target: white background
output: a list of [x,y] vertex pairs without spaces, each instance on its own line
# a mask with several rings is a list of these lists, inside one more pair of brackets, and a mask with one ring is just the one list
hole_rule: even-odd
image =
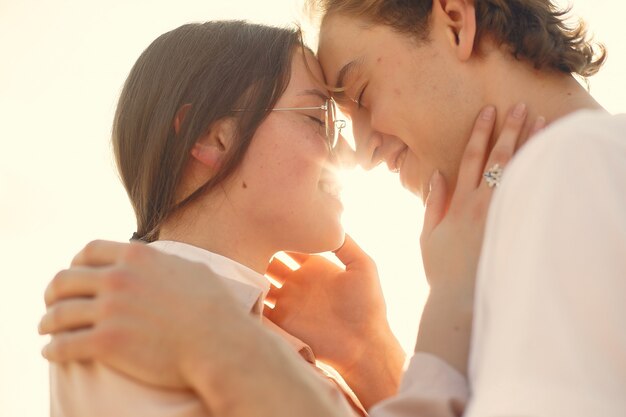
[[[296,0],[166,1],[111,0],[104,2],[85,1],[0,0],[0,360],[0,417],[48,415],[47,365],[38,352],[47,339],[37,336],[36,325],[44,311],[42,292],[54,273],[66,266],[75,252],[91,239],[102,238],[123,241],[129,238],[135,226],[131,209],[115,171],[110,150],[110,127],[116,99],[127,73],[143,49],[158,35],[187,22],[235,18],[280,25],[293,23],[302,15]],[[423,211],[420,202],[401,189],[395,176],[380,168],[367,175],[358,170],[345,175],[345,227],[378,262],[392,325],[406,351],[412,349],[422,305],[427,291],[420,265],[418,239]],[[598,38],[608,46],[611,58],[600,75],[592,79],[592,93],[611,112],[626,112],[626,46],[623,40],[623,19],[625,8],[620,2],[604,0],[580,0],[574,4],[574,12],[585,17]]]

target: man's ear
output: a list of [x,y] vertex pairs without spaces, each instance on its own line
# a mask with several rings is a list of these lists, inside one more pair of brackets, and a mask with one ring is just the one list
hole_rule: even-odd
[[476,14],[473,0],[435,0],[433,3],[433,12],[442,24],[443,24],[451,46],[454,49],[458,59],[462,61],[467,61],[471,56],[473,52],[476,33]]
[[191,150],[191,156],[197,162],[214,171],[216,171],[221,166],[233,145],[236,132],[236,127],[234,119],[230,118],[226,118],[217,121],[212,124],[208,132],[197,140]]

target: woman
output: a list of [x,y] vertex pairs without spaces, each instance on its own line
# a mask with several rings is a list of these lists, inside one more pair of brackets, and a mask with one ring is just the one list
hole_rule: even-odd
[[[270,284],[263,275],[272,256],[279,251],[319,252],[337,249],[345,239],[340,220],[342,209],[332,153],[338,137],[340,121],[335,120],[334,105],[320,81],[322,74],[312,54],[303,48],[297,31],[237,22],[212,22],[185,25],[160,36],[143,52],[129,74],[120,97],[113,126],[113,145],[117,166],[138,220],[134,237],[163,252],[207,265],[230,289],[237,305],[259,320]],[[168,379],[167,390],[158,390],[98,363],[52,366],[52,416],[210,415],[212,411],[191,393],[175,391],[185,387],[175,378]],[[361,416],[364,412],[357,398],[332,369],[316,363],[310,348],[265,319],[265,326],[285,339],[328,386],[329,390],[346,395],[336,397],[338,404]],[[104,312],[113,304],[103,300],[99,307]],[[75,329],[84,326],[83,317],[74,322]],[[79,309],[84,300],[76,300],[73,306]],[[162,314],[157,310],[152,311],[153,318]]]

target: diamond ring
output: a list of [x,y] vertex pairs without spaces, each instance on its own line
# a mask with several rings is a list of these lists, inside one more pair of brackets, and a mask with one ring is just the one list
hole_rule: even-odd
[[495,164],[483,174],[488,186],[492,188],[499,185],[503,171],[502,167],[499,166],[499,164]]

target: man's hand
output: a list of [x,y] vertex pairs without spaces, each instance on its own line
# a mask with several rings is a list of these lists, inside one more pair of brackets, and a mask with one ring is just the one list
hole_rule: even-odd
[[58,273],[45,291],[45,301],[48,308],[40,324],[40,334],[52,334],[52,340],[44,349],[43,355],[51,361],[60,362],[80,360],[96,360],[146,383],[171,388],[186,388],[191,386],[195,374],[208,357],[219,358],[224,364],[229,361],[229,352],[244,350],[250,344],[242,329],[250,320],[237,304],[218,278],[206,266],[162,253],[145,245],[136,243],[130,244],[102,241],[94,241],[87,245],[74,259],[70,268]]
[[371,405],[393,394],[397,389],[405,356],[389,326],[386,315],[386,308],[375,263],[350,237],[346,236],[345,244],[334,253],[346,268],[341,268],[323,257],[292,253],[288,254],[300,264],[300,268],[293,271],[277,259],[273,260],[266,273],[282,284],[281,288],[273,287],[268,296],[268,301],[275,305],[274,309],[266,309],[265,315],[280,327],[310,345],[318,359],[334,367],[344,378],[359,397],[366,408]]

